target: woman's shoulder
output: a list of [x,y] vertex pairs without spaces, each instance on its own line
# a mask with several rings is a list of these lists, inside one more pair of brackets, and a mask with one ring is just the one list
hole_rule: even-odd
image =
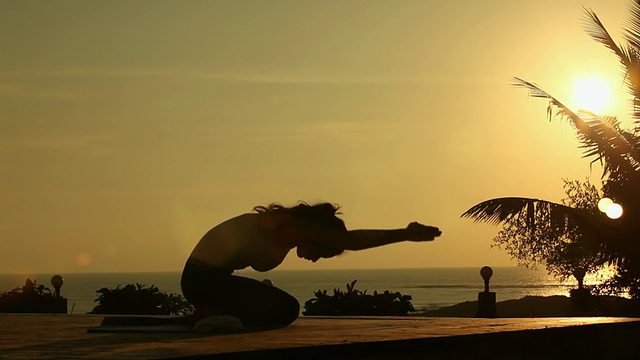
[[261,229],[266,230],[275,231],[284,227],[292,223],[295,219],[290,214],[282,212],[263,212],[261,213],[257,213],[256,222]]
[[258,218],[260,214],[256,213],[244,213],[231,218],[219,224],[218,226],[229,226],[240,225],[245,226],[249,222],[255,222]]
[[230,231],[236,231],[241,232],[251,231],[251,229],[257,229],[264,234],[271,234],[292,226],[296,219],[288,214],[280,212],[262,212],[260,213],[247,213],[236,216],[225,221],[210,230],[210,232],[215,233],[220,231],[226,233]]

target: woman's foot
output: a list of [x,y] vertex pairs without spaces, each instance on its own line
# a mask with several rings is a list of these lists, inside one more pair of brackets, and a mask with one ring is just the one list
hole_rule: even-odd
[[245,328],[240,320],[236,317],[228,315],[213,315],[197,321],[194,325],[194,331],[199,333],[210,332],[239,332],[245,330]]
[[205,305],[206,306],[199,306],[195,307],[195,311],[194,312],[179,319],[178,318],[178,323],[189,324],[194,324],[200,320],[211,316],[218,315],[224,315],[221,311]]

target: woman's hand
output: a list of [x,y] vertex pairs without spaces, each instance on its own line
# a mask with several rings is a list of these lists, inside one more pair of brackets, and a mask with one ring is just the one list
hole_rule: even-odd
[[406,227],[407,240],[414,241],[432,241],[437,237],[441,235],[440,229],[436,227],[428,226],[421,224],[417,222],[412,222]]

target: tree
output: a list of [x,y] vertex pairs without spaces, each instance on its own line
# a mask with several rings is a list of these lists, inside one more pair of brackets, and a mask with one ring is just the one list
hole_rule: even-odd
[[[575,269],[583,269],[589,273],[597,270],[604,265],[599,255],[598,241],[593,232],[581,233],[578,228],[578,224],[565,218],[554,219],[550,217],[556,215],[556,211],[552,212],[550,208],[537,204],[537,211],[533,211],[533,227],[528,227],[529,217],[528,211],[524,216],[514,216],[503,221],[502,228],[494,239],[495,246],[503,248],[517,260],[519,265],[534,267],[542,263],[550,273],[562,279],[572,275]],[[597,188],[588,182],[571,181],[564,179],[564,187],[568,197],[562,201],[562,205],[577,209],[581,209],[596,216],[597,208],[597,203],[600,198]],[[509,199],[512,202],[526,201],[528,199]],[[508,203],[507,198],[502,198],[501,203]],[[536,207],[535,199],[531,206]]]
[[595,208],[594,204],[601,195],[587,184],[565,182],[565,189],[569,197],[564,204],[533,198],[498,198],[485,201],[470,208],[462,216],[475,220],[504,225],[502,231],[494,240],[498,246],[504,247],[511,255],[525,264],[544,264],[550,273],[564,277],[572,274],[572,268],[583,267],[593,271],[603,266],[612,265],[616,270],[616,274],[602,285],[600,290],[617,293],[625,292],[635,298],[640,298],[640,84],[640,0],[634,0],[631,6],[631,18],[624,35],[625,43],[619,46],[610,35],[596,13],[586,8],[586,31],[593,39],[606,47],[617,56],[624,72],[624,82],[632,98],[632,116],[635,126],[631,129],[625,129],[616,117],[596,114],[585,110],[574,112],[557,99],[535,84],[515,77],[514,85],[528,90],[531,96],[549,100],[547,115],[550,121],[556,118],[568,122],[575,130],[577,139],[584,151],[584,156],[602,165],[602,194],[623,206],[624,215],[616,220],[609,219]]
[[66,299],[54,296],[50,289],[42,285],[37,285],[35,280],[27,279],[24,286],[0,293],[0,312],[15,313],[67,313],[67,303]]

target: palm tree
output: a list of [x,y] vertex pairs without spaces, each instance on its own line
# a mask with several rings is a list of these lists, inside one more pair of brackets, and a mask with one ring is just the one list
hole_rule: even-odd
[[624,73],[624,82],[632,98],[632,115],[635,125],[633,129],[624,129],[620,121],[614,116],[602,116],[583,110],[575,112],[535,84],[519,78],[514,78],[514,86],[527,89],[531,96],[549,100],[547,115],[549,119],[558,118],[571,124],[586,157],[602,165],[602,193],[623,206],[625,214],[618,220],[609,219],[596,209],[597,200],[591,192],[591,199],[581,204],[569,203],[562,204],[541,199],[508,197],[487,200],[472,207],[461,215],[477,221],[503,225],[503,237],[494,239],[516,258],[546,265],[550,272],[565,276],[571,274],[570,267],[586,267],[591,270],[607,265],[613,265],[618,272],[605,284],[615,292],[624,291],[636,298],[640,298],[640,33],[640,0],[634,0],[631,6],[631,20],[624,34],[625,44],[620,46],[612,38],[596,14],[591,9],[585,9],[586,31],[596,41],[604,45],[618,57]]

